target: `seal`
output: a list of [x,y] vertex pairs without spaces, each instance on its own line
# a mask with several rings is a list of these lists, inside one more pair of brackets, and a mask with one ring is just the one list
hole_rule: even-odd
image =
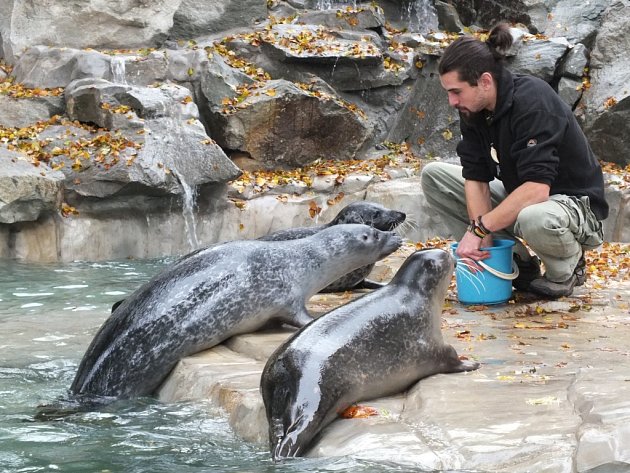
[[[406,219],[406,213],[390,209],[377,203],[366,201],[357,201],[349,204],[340,210],[333,220],[326,224],[317,226],[292,228],[278,231],[260,238],[260,240],[271,241],[286,241],[312,235],[325,228],[341,224],[366,224],[383,231],[389,231],[393,230]],[[357,269],[343,276],[319,292],[341,292],[361,288],[373,289],[384,286],[383,284],[365,279],[374,268],[374,263]]]
[[354,403],[401,392],[419,380],[437,373],[449,373],[473,370],[479,368],[479,363],[460,360],[454,348],[443,340],[441,329],[441,313],[447,290],[453,273],[454,263],[452,256],[443,249],[418,250],[406,260],[389,284],[325,314],[298,331],[277,349],[268,360],[262,373],[260,388],[269,425],[270,452],[275,461],[304,454],[315,436],[343,411]]
[[306,238],[283,242],[249,240],[228,242],[193,252],[165,269],[123,301],[103,324],[84,355],[70,389],[70,393],[89,402],[94,398],[121,399],[152,394],[181,358],[209,348],[234,335],[254,331],[272,320],[300,327],[312,320],[305,308],[305,301],[328,284],[347,272],[380,259],[396,250],[403,242],[396,233],[376,230],[366,225],[336,225]]

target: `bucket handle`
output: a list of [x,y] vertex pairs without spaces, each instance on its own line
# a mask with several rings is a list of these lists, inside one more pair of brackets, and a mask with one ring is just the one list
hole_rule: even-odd
[[476,265],[477,264],[495,276],[501,279],[508,280],[512,280],[516,279],[519,275],[519,270],[518,266],[514,260],[512,262],[512,273],[510,274],[504,273],[493,268],[486,264],[482,261],[476,261]]

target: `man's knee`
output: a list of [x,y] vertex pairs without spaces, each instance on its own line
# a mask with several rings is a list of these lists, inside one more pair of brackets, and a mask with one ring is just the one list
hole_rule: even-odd
[[424,191],[429,189],[440,192],[444,190],[445,186],[444,184],[449,178],[453,165],[447,163],[437,162],[431,162],[424,165],[421,174],[421,185]]
[[565,215],[553,211],[554,209],[548,205],[537,204],[526,207],[518,214],[514,229],[516,234],[522,237],[533,248],[539,248],[548,253],[558,252],[559,255],[565,252],[567,245],[572,247],[574,238],[569,228],[569,222]]

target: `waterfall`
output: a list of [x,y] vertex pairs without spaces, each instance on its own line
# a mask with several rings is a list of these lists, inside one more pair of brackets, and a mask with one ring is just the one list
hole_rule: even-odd
[[[415,32],[426,33],[430,31],[436,31],[438,28],[437,14],[432,0],[405,0],[401,2],[401,13],[400,18],[405,24],[410,31]],[[319,10],[328,10],[338,8],[344,8],[350,6],[355,9],[357,8],[357,1],[341,0],[317,0],[315,8]]]
[[183,190],[183,209],[182,209],[186,232],[191,249],[194,250],[199,247],[199,242],[197,237],[196,220],[194,212],[195,210],[197,193],[195,188],[188,184],[180,173],[175,170],[173,170],[174,175],[176,176]]
[[111,56],[110,62],[110,66],[112,77],[112,83],[127,85],[126,78],[126,73],[125,58],[121,56]]
[[402,18],[408,25],[410,31],[423,33],[427,33],[430,31],[437,31],[438,25],[437,13],[432,0],[410,0],[407,5],[406,10],[403,6]]
[[[182,203],[182,214],[184,221],[184,227],[191,251],[199,248],[200,244],[197,235],[197,225],[195,213],[197,202],[197,193],[196,186],[191,183],[191,174],[194,174],[194,170],[184,168],[186,159],[179,159],[180,169],[175,168],[174,156],[187,153],[188,146],[185,138],[189,133],[183,128],[185,123],[180,103],[171,97],[165,92],[161,98],[155,97],[151,104],[154,117],[145,121],[145,141],[144,150],[154,162],[159,163],[161,168],[167,169],[181,189]],[[156,92],[162,91],[159,87]]]
[[357,4],[356,0],[352,1],[326,0],[317,0],[316,9],[319,10],[326,10],[334,8],[340,6],[345,6],[343,7],[351,6],[355,9],[357,8]]

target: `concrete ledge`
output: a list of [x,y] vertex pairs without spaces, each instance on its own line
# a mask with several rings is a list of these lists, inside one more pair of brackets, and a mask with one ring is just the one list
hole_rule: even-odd
[[[586,472],[594,468],[630,467],[630,350],[626,342],[630,337],[630,281],[610,282],[604,290],[588,282],[571,297],[555,301],[537,301],[530,298],[495,307],[466,307],[459,304],[454,293],[450,291],[443,313],[443,335],[460,354],[480,361],[483,365],[476,372],[438,375],[422,380],[406,392],[397,396],[361,402],[377,409],[379,414],[369,418],[338,419],[325,429],[313,444],[308,456],[351,456],[359,459],[397,465],[402,468],[429,470],[463,470],[509,472]],[[278,329],[235,337],[222,345],[181,361],[161,389],[158,397],[165,402],[195,399],[205,400],[223,409],[234,431],[245,440],[267,445],[267,424],[259,390],[260,374],[269,355],[291,333],[292,329]],[[316,295],[309,303],[311,313],[321,314],[361,293]],[[399,251],[378,265],[375,272],[394,272],[405,256]]]

